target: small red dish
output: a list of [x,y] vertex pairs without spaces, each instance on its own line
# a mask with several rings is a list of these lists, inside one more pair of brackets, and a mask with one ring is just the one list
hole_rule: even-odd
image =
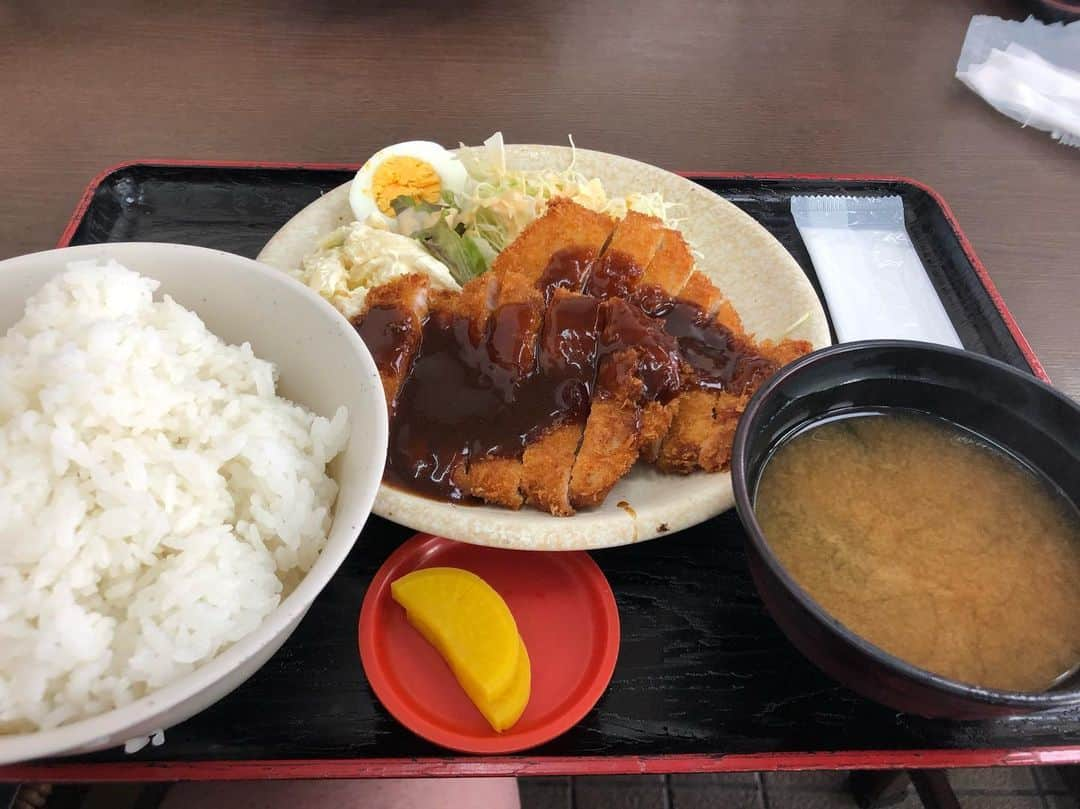
[[[614,596],[602,572],[587,553],[513,551],[464,544],[428,534],[417,534],[394,552],[376,574],[364,598],[359,621],[360,656],[368,680],[382,705],[399,721],[422,738],[456,751],[485,754],[504,754],[531,748],[557,737],[578,723],[598,701],[612,676],[619,649],[619,620]],[[465,694],[439,653],[407,622],[404,610],[390,598],[390,582],[414,570],[434,566],[460,567],[481,576],[504,598],[515,618],[530,657],[532,671],[531,698],[519,722],[502,733],[495,733]]]

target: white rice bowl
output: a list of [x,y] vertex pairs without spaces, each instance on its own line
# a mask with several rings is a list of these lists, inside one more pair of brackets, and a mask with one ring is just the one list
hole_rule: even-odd
[[[75,262],[26,300],[24,316],[0,339],[0,658],[0,762],[26,757],[4,745],[53,735],[66,744],[25,747],[25,756],[106,746],[191,714],[237,685],[282,643],[352,544],[336,538],[332,560],[319,560],[332,527],[338,487],[327,464],[351,442],[347,407],[320,415],[275,394],[276,365],[257,357],[250,344],[231,345],[214,335],[197,316],[166,295],[153,299],[158,282],[111,262]],[[385,412],[371,424],[378,462],[362,464],[369,492],[349,506],[349,524],[341,527],[354,538],[368,512],[378,483],[385,432]],[[382,400],[371,357],[362,352],[369,378],[357,381]],[[335,311],[312,294],[301,306],[324,307],[318,315],[341,322]],[[282,616],[279,604],[296,589],[303,600]],[[297,586],[315,565],[319,581]],[[116,245],[134,250],[162,245]],[[235,257],[266,275],[277,274]]]

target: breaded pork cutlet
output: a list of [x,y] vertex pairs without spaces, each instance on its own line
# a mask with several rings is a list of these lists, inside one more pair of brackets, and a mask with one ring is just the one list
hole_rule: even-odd
[[[536,363],[537,346],[544,315],[542,294],[521,275],[510,274],[498,280],[494,308],[488,316],[476,302],[472,304],[474,316],[482,316],[487,325],[484,334],[493,374],[503,375],[512,384],[532,373]],[[522,486],[522,460],[520,456],[483,456],[470,454],[465,463],[456,469],[453,478],[455,484],[462,492],[491,503],[514,509],[520,508],[524,501]],[[475,285],[488,284],[487,274],[467,284],[465,294]],[[490,300],[490,289],[484,289],[485,300]]]
[[[668,408],[672,416],[667,430],[662,436],[654,457],[662,471],[674,473],[687,474],[701,468],[702,447],[708,442],[713,430],[714,395],[712,391],[691,388],[681,391]],[[702,272],[694,270],[689,276],[686,283],[676,296],[680,300],[700,308],[705,319],[715,318],[725,299]],[[684,373],[690,379],[693,375],[693,369],[684,365]]]
[[545,303],[542,293],[524,275],[508,274],[499,279],[499,287],[495,305],[488,329],[489,354],[493,362],[509,370],[519,378],[529,375],[535,370],[540,333],[543,324]]
[[645,268],[645,272],[639,282],[639,287],[652,287],[671,295],[677,294],[687,282],[694,269],[694,262],[692,254],[682,235],[674,229],[664,229],[661,244]]
[[729,300],[700,272],[694,271],[676,297],[699,308],[705,321],[727,332],[728,345],[738,358],[731,380],[725,389],[713,387],[683,390],[673,403],[674,417],[657,453],[656,462],[661,471],[684,474],[699,470],[715,472],[727,465],[738,420],[750,396],[759,384],[779,367],[777,359],[785,355],[799,356],[810,349],[809,344],[793,344],[788,341],[768,349],[756,345],[752,337],[743,330],[741,320]]
[[588,420],[569,480],[569,498],[572,505],[579,508],[596,505],[602,502],[613,487],[630,469],[638,458],[642,407],[641,402],[644,386],[637,374],[638,354],[632,347],[604,356],[600,362]]
[[631,211],[618,222],[601,257],[595,261],[584,291],[598,298],[625,297],[635,288],[661,245],[664,235],[663,223],[658,218]]
[[448,302],[442,305],[452,306],[457,313],[469,319],[472,327],[470,332],[473,339],[479,342],[485,340],[491,314],[499,303],[500,287],[499,279],[490,273],[486,273],[465,284],[460,294],[448,293],[456,300],[452,303]]
[[[607,242],[616,224],[609,216],[591,211],[566,199],[556,198],[550,202],[544,215],[526,227],[516,240],[496,257],[490,273],[520,298],[525,296],[524,287],[549,298],[553,287],[563,286],[579,290],[591,268],[591,263]],[[467,474],[469,491],[490,502],[499,502],[515,509],[526,497],[531,504],[558,514],[573,514],[567,494],[569,476],[581,437],[581,424],[569,423],[556,425],[530,442],[525,448],[520,459],[498,458],[470,462]],[[573,275],[554,282],[545,278],[545,272],[565,253],[569,260],[561,262],[560,269]],[[556,348],[553,344],[549,353],[554,361]],[[547,312],[549,317],[556,313],[549,305]],[[500,294],[501,301],[506,304],[507,296]]]
[[522,486],[528,503],[539,509],[547,511],[556,516],[572,516],[575,512],[569,497],[571,473],[582,437],[582,425],[578,423],[567,423],[551,427],[539,440],[531,443],[525,448],[522,465]]
[[694,259],[681,235],[652,217],[632,212],[617,223],[567,200],[558,200],[495,260],[492,270],[465,285],[460,294],[431,289],[422,276],[400,279],[372,292],[364,315],[357,323],[379,365],[389,405],[409,417],[393,424],[389,463],[405,479],[454,499],[463,495],[516,510],[526,503],[561,517],[600,503],[640,456],[666,472],[716,471],[728,463],[735,424],[753,392],[776,368],[811,349],[806,342],[757,343],[745,331],[736,310],[706,276],[694,270]]
[[[591,260],[606,243],[615,225],[613,220],[562,198],[550,201],[546,214],[527,226],[515,241],[497,256],[490,272],[466,285],[465,293],[489,276],[498,285],[496,301],[487,330],[489,353],[497,365],[501,361],[516,366],[519,377],[531,373],[537,360],[538,341],[544,321],[544,275],[555,255],[574,249],[588,260],[574,264],[581,273],[587,273]],[[566,493],[567,486],[557,483],[563,476],[568,480],[581,431],[580,425],[559,425],[531,441],[520,457],[471,457],[453,479],[462,491],[489,502],[517,509],[526,498],[533,504],[556,513],[572,513]]]
[[500,278],[507,274],[519,274],[534,284],[539,284],[553,257],[562,251],[572,248],[598,255],[614,229],[616,224],[610,217],[587,209],[565,198],[555,198],[549,202],[546,213],[526,227],[514,241],[496,256],[490,271]]
[[713,391],[713,425],[703,440],[699,461],[700,467],[707,471],[715,471],[726,467],[730,460],[732,446],[738,422],[750,399],[758,387],[779,368],[811,351],[813,346],[807,341],[784,340],[778,343],[767,341],[756,345],[755,356],[751,356],[749,362],[753,364],[735,381],[738,389],[731,391]]
[[654,359],[643,354],[660,330],[659,322],[654,324],[635,306],[624,299],[634,289],[664,239],[664,227],[660,219],[631,211],[619,222],[603,255],[594,265],[585,290],[591,295],[605,299],[600,307],[600,357],[591,407],[573,469],[569,490],[570,502],[578,508],[600,503],[619,479],[627,473],[637,459],[641,441],[642,409],[646,386],[642,379],[641,363]]
[[[646,267],[638,286],[638,300],[646,312],[650,310],[650,293],[655,290],[663,298],[675,296],[684,288],[694,271],[694,261],[691,251],[680,233],[672,229],[664,229],[661,245]],[[669,430],[679,407],[680,395],[666,402],[654,400],[645,403],[642,415],[640,454],[643,459],[651,463],[657,460],[662,442]]]
[[367,295],[364,310],[352,323],[373,355],[383,385],[388,411],[392,414],[399,389],[410,371],[413,359],[421,343],[423,324],[428,312],[430,284],[426,275],[410,274],[373,288]]
[[575,513],[570,497],[571,475],[585,428],[583,423],[589,411],[599,336],[600,302],[589,296],[556,288],[546,311],[540,347],[539,370],[548,383],[552,383],[564,417],[526,446],[523,459],[523,484],[529,503],[561,517]]

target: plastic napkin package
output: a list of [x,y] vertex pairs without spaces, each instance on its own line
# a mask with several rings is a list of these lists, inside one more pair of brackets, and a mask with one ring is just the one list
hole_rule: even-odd
[[910,339],[962,348],[961,342],[907,234],[901,197],[794,196],[791,202],[791,212],[809,253],[826,299],[835,331],[840,342],[868,339]]
[[1030,16],[1025,22],[1009,21],[987,16],[975,16],[970,23],[957,66],[956,77],[998,110],[1024,125],[1047,131],[1063,144],[1080,147],[1080,23],[1046,25]]

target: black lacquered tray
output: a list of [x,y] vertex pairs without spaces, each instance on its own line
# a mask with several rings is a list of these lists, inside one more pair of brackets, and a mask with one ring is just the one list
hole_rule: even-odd
[[[621,654],[611,685],[594,710],[566,735],[523,755],[492,759],[453,755],[412,735],[382,709],[366,684],[357,651],[357,617],[366,586],[381,563],[412,531],[372,516],[351,554],[283,649],[243,686],[204,712],[167,732],[165,745],[128,756],[118,749],[71,759],[0,769],[0,780],[57,780],[521,774],[673,772],[796,768],[913,767],[1080,761],[1080,710],[984,722],[927,721],[869,703],[826,677],[790,646],[763,609],[746,568],[739,522],[731,511],[696,528],[639,545],[593,553],[616,593],[622,624]],[[186,242],[254,257],[269,237],[299,209],[353,175],[347,166],[134,164],[111,169],[91,184],[60,244],[134,241]],[[904,178],[759,176],[696,174],[687,176],[728,199],[757,219],[789,249],[816,285],[812,265],[788,211],[794,193],[902,196],[910,236],[965,346],[1042,376],[1041,368],[944,202],[931,189]]]

